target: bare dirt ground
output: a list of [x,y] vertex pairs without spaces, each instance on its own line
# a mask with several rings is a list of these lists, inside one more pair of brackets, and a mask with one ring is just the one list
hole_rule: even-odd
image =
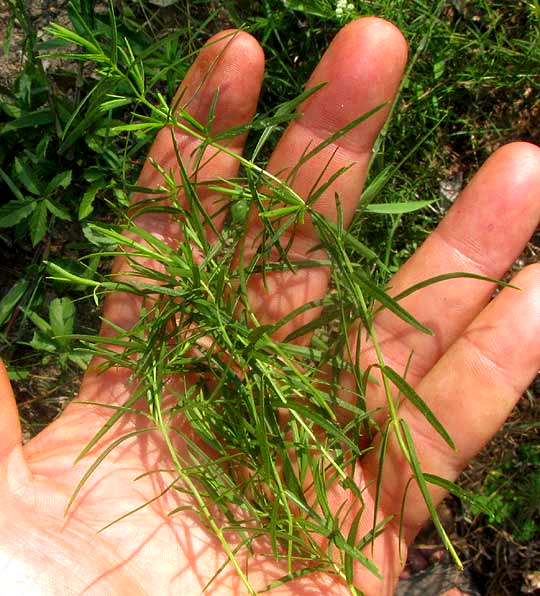
[[[10,39],[7,45],[7,51],[0,51],[0,85],[9,88],[22,67],[24,56],[23,45],[25,41],[25,32],[18,23],[10,24],[11,11],[6,2],[0,2],[0,48],[2,47],[6,39]],[[65,25],[69,23],[66,12],[68,0],[31,0],[25,4],[29,7],[29,15],[37,33],[36,42],[47,38],[46,29],[48,23],[55,22]]]

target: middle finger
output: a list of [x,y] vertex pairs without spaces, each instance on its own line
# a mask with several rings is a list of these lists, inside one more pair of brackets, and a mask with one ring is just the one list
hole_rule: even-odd
[[[343,208],[344,226],[348,225],[354,215],[366,176],[373,144],[387,116],[401,79],[407,58],[406,42],[398,29],[386,21],[376,18],[365,18],[353,22],[342,29],[333,41],[307,84],[307,89],[324,82],[324,86],[307,99],[297,110],[303,115],[290,124],[275,150],[268,166],[269,171],[287,181],[296,193],[306,201],[316,186],[324,185],[340,168],[349,167],[347,171],[330,184],[315,203],[316,210],[326,218],[336,221],[335,195],[338,195]],[[323,297],[327,291],[330,271],[325,267],[270,274],[263,280],[262,276],[253,276],[250,281],[250,305],[262,324],[275,323],[303,304]],[[285,247],[290,240],[289,259],[294,260],[326,258],[324,251],[312,251],[320,242],[318,234],[309,219],[295,227],[292,238],[286,235],[280,242]],[[356,119],[384,104],[384,106],[346,134],[326,146],[308,160],[296,172],[295,167],[305,154]],[[317,309],[313,309],[280,329],[276,336],[284,337],[291,331],[317,316]],[[262,225],[259,218],[255,216],[251,220],[248,240],[253,251],[258,244]]]

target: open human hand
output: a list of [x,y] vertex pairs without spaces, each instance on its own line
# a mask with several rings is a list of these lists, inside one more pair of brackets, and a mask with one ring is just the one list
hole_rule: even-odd
[[[95,456],[133,430],[142,431],[148,422],[136,413],[127,413],[93,450],[75,463],[78,455],[110,416],[110,408],[81,402],[124,405],[131,391],[129,371],[113,367],[99,375],[94,363],[85,375],[79,398],[52,424],[23,447],[14,398],[4,369],[0,368],[0,594],[200,594],[211,580],[206,592],[219,595],[247,593],[242,572],[255,589],[261,589],[287,573],[285,562],[268,556],[266,543],[236,552],[237,565],[221,569],[228,560],[222,544],[203,522],[183,492],[166,490],[172,479],[166,471],[174,467],[162,434],[155,431],[137,434],[115,447],[82,487],[66,515],[66,505]],[[409,380],[451,435],[457,448],[452,450],[409,402],[401,402],[398,415],[409,425],[423,469],[451,480],[499,428],[540,365],[540,269],[529,266],[512,281],[521,289],[504,288],[492,302],[493,283],[463,278],[428,286],[403,299],[402,306],[436,333],[426,336],[384,309],[374,322],[385,361]],[[448,272],[467,271],[497,278],[505,273],[531,236],[540,217],[540,149],[518,142],[499,149],[481,169],[435,231],[390,282],[393,296],[425,279]],[[338,34],[307,85],[328,82],[298,109],[303,115],[290,124],[270,159],[269,171],[285,177],[313,140],[320,141],[369,110],[393,99],[407,58],[406,43],[398,30],[387,22],[368,17],[349,24]],[[265,63],[260,46],[247,33],[217,35],[198,57],[176,95],[199,122],[206,122],[216,90],[220,89],[213,126],[215,133],[248,123],[255,113]],[[378,518],[395,517],[366,553],[380,569],[382,580],[358,565],[354,582],[368,595],[393,594],[407,547],[429,515],[418,487],[409,485],[403,510],[402,502],[411,474],[399,445],[391,438],[384,467]],[[382,109],[302,165],[291,185],[300,196],[306,196],[324,170],[326,180],[343,165],[354,164],[332,183],[316,205],[330,219],[336,218],[335,194],[340,195],[345,223],[350,223],[358,203],[374,141],[389,111]],[[304,303],[323,297],[328,288],[329,272],[323,267],[270,274],[267,288],[255,282],[249,288],[251,306],[261,322],[275,322]],[[274,588],[270,594],[348,594],[348,589],[338,576],[314,572]],[[362,459],[356,481],[363,490],[365,513],[356,532],[365,536],[373,522],[378,455],[375,448]],[[107,298],[104,318],[127,330],[139,319],[140,298],[118,293]],[[229,179],[237,174],[238,159],[208,148],[209,158],[198,172],[199,180]],[[163,213],[139,215],[136,224],[175,246],[177,230]],[[166,171],[179,167],[170,131],[160,132],[149,154]],[[290,253],[296,258],[312,258],[319,241],[308,221],[295,235]],[[183,131],[175,132],[176,144],[186,164],[199,142]],[[148,160],[141,174],[140,185],[156,189],[162,182],[160,171]],[[372,383],[367,394],[368,410],[386,406],[386,399],[380,385]],[[377,361],[376,348],[368,342],[362,347],[361,364],[366,368]],[[245,135],[227,140],[229,150],[241,154]],[[339,508],[344,497],[336,483],[330,505]],[[441,488],[431,487],[432,499],[438,503],[445,494]],[[209,190],[203,198],[210,212],[216,198]],[[115,270],[120,276],[129,265],[119,258]],[[386,411],[381,409],[379,422],[382,428]],[[190,449],[179,443],[175,449]]]

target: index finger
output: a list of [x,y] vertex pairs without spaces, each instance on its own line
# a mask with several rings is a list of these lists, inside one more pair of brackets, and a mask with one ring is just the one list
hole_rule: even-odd
[[[202,50],[180,86],[171,106],[174,111],[183,106],[192,118],[205,125],[208,120],[211,109],[215,106],[215,116],[212,122],[211,134],[215,134],[250,123],[256,109],[264,68],[264,57],[261,47],[252,36],[244,32],[230,30],[214,35]],[[206,148],[201,160],[194,161],[194,154],[202,142],[185,130],[168,126],[159,132],[152,146],[139,178],[139,186],[156,189],[166,185],[162,172],[170,172],[177,182],[179,195],[178,200],[182,202],[179,157],[188,174],[196,176],[198,182],[219,178],[233,178],[238,171],[239,163],[235,157],[210,147]],[[141,303],[140,296],[113,293],[106,299],[103,313],[106,320],[123,329],[130,329],[138,320]],[[149,212],[136,217],[137,226],[149,232],[175,247],[181,241],[179,225],[167,213]],[[218,209],[215,195],[200,188],[199,195],[210,216]],[[241,154],[247,134],[239,134],[225,141],[233,152]],[[113,269],[116,276],[129,272],[130,267],[127,258],[117,257]],[[133,202],[140,201],[143,196],[135,194]],[[157,268],[157,263],[150,263],[150,267]],[[217,96],[217,105],[212,105]]]

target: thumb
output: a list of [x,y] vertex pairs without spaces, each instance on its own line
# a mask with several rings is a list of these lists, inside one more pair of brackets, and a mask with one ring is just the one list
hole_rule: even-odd
[[22,433],[15,398],[6,368],[0,359],[0,500],[2,504],[8,493],[15,495],[20,494],[28,485],[31,475],[29,468],[25,460],[22,444]]
[[2,361],[0,359],[0,466],[16,447],[21,445],[22,441],[22,434],[18,414],[17,406],[7,371]]

